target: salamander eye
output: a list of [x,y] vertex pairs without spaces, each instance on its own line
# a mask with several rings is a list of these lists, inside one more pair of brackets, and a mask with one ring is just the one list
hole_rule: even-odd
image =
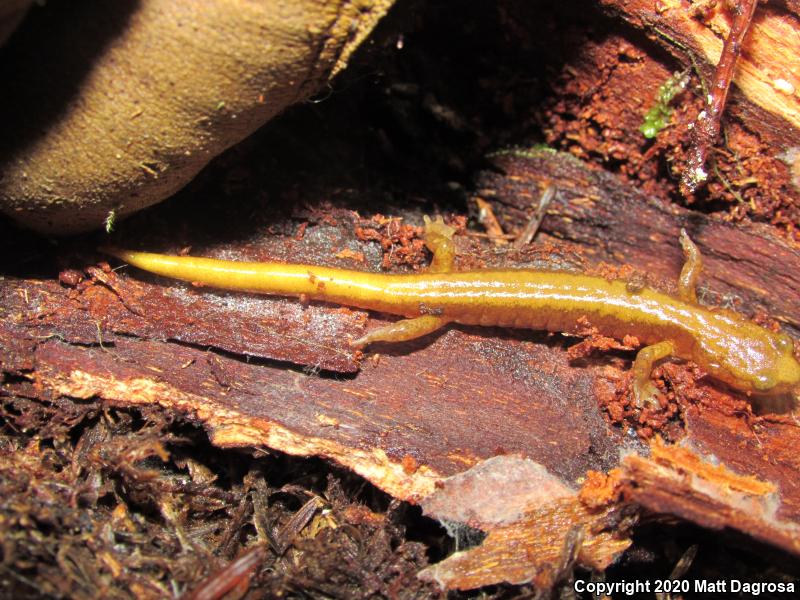
[[755,389],[759,391],[765,391],[773,388],[776,384],[775,378],[771,376],[767,375],[759,375],[754,378],[753,384]]
[[778,350],[783,351],[793,351],[793,341],[788,335],[784,334],[780,334],[775,337],[775,344]]

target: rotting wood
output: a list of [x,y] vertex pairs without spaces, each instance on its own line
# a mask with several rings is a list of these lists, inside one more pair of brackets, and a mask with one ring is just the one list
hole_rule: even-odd
[[[626,20],[631,27],[620,29],[616,23],[604,28],[600,18],[595,35],[586,35],[580,43],[582,50],[569,58],[555,81],[555,97],[543,104],[541,117],[547,143],[622,176],[651,196],[671,201],[681,196],[679,182],[688,162],[692,124],[705,106],[707,91],[730,27],[730,13],[724,8],[727,3],[693,3],[684,1],[604,0],[599,4],[608,15]],[[796,71],[800,17],[797,3],[763,3],[759,3],[736,70],[722,122],[721,134],[709,154],[707,185],[684,199],[699,211],[723,213],[735,222],[759,221],[777,225],[789,240],[798,240],[800,193],[800,163],[797,148],[800,144],[800,84]],[[692,74],[688,86],[671,101],[672,114],[668,126],[651,141],[645,139],[639,129],[649,108],[657,101],[658,90],[672,75],[683,72]],[[697,15],[697,4],[708,8],[706,15]]]
[[[626,510],[632,517],[637,512],[614,501],[612,496],[598,502],[598,496],[581,495],[537,464],[514,456],[503,456],[488,460],[473,468],[441,482],[436,491],[423,501],[424,512],[446,522],[464,523],[487,532],[487,537],[481,545],[455,554],[421,572],[420,577],[448,588],[471,589],[504,581],[517,584],[534,583],[538,588],[549,589],[576,564],[599,571],[605,570],[630,544],[629,529],[623,522]],[[499,491],[488,495],[487,489]]]
[[[800,98],[794,91],[800,88],[800,81],[796,72],[796,57],[800,51],[800,41],[797,37],[799,11],[797,3],[787,3],[783,6],[760,3],[746,45],[746,53],[738,62],[734,83],[747,102],[733,107],[736,114],[743,114],[748,125],[778,145],[797,145],[800,141]],[[687,49],[704,69],[704,75],[709,75],[717,64],[723,48],[725,36],[730,29],[729,17],[725,9],[717,5],[702,19],[695,15],[689,2],[678,0],[651,1],[647,0],[602,0],[602,5],[645,32],[669,51],[691,62],[684,54]]]
[[[538,332],[454,327],[437,336],[409,344],[378,348],[380,359],[370,352],[354,375],[352,358],[338,364],[349,328],[363,328],[364,313],[317,305],[303,307],[299,319],[284,319],[279,335],[309,337],[306,319],[346,320],[332,328],[331,344],[264,347],[261,359],[249,359],[235,327],[190,334],[193,322],[169,323],[177,316],[202,324],[207,314],[212,324],[222,302],[231,312],[231,323],[242,323],[257,302],[263,311],[280,311],[289,301],[242,295],[223,295],[145,276],[89,269],[86,281],[5,277],[0,283],[4,314],[0,332],[5,394],[45,399],[98,397],[118,406],[161,405],[206,426],[214,443],[223,446],[266,446],[292,454],[332,458],[399,498],[423,503],[447,478],[482,465],[494,457],[512,454],[541,465],[570,488],[588,471],[608,471],[619,465],[620,450],[644,451],[605,420],[598,406],[616,395],[628,365],[624,357],[608,354],[571,364],[565,340]],[[537,198],[544,181],[558,190],[542,225],[542,248],[561,248],[556,264],[576,254],[590,269],[601,270],[600,261],[631,264],[672,282],[681,267],[676,231],[686,224],[706,253],[711,293],[739,293],[742,308],[764,310],[790,324],[797,324],[796,296],[780,291],[797,289],[789,265],[798,260],[795,250],[757,228],[740,228],[642,199],[636,191],[563,155],[535,151],[495,158],[506,175],[488,174],[481,180],[481,194],[492,202],[507,231],[523,228],[528,221],[526,197]],[[627,545],[604,513],[599,518],[612,525],[605,537],[598,538],[597,558],[579,554],[574,523],[593,531],[603,509],[573,499],[569,509],[559,504],[553,514],[565,515],[545,546],[556,565],[574,560],[601,568]],[[788,420],[760,417],[739,408],[724,419],[705,419],[703,439],[723,445],[730,430],[756,424],[766,457],[797,441],[797,425]],[[316,244],[311,254],[302,242],[266,233],[257,253],[310,262],[335,263],[342,239],[352,234],[354,222],[340,217],[317,232],[337,247]],[[472,557],[510,556],[510,547],[546,520],[553,503],[525,498],[509,509],[528,516],[491,529],[489,543]],[[790,471],[770,468],[768,460],[737,462],[737,471],[781,490],[774,500],[779,513],[792,520],[800,503],[800,490],[782,482]],[[462,235],[462,265],[526,264],[547,258],[519,250],[503,253]],[[474,579],[452,579],[455,588],[522,579],[508,569],[526,569],[515,561],[503,561]],[[793,552],[779,535],[761,521],[739,524],[731,511],[724,525]],[[725,414],[724,393],[699,393],[708,405],[683,407],[707,414]],[[214,250],[251,257],[254,249],[230,246]],[[328,364],[330,371],[318,375],[303,369],[306,364]],[[641,478],[640,494],[665,482]],[[560,575],[550,570],[537,583],[547,585]],[[374,268],[382,257],[365,251],[372,258],[363,268]],[[693,511],[674,512],[703,522]],[[675,403],[695,397],[675,395]],[[700,424],[689,434],[699,436]]]
[[[0,315],[4,319],[26,315],[25,320],[9,322],[0,342],[0,360],[5,379],[0,394],[11,396],[14,410],[30,411],[12,418],[12,427],[23,433],[37,406],[46,407],[62,419],[70,419],[71,411],[96,410],[103,405],[110,417],[136,418],[136,414],[162,415],[167,419],[183,414],[195,423],[204,424],[217,444],[255,446],[253,463],[263,466],[262,442],[293,452],[326,456],[357,470],[397,494],[409,498],[441,483],[449,488],[448,472],[456,479],[466,473],[474,475],[479,493],[504,515],[517,514],[523,509],[538,514],[534,523],[507,521],[506,541],[517,540],[528,530],[533,534],[522,539],[542,541],[536,526],[553,523],[542,514],[547,500],[520,499],[529,488],[507,480],[487,490],[483,470],[491,461],[515,458],[532,462],[531,455],[550,466],[566,456],[564,471],[553,477],[566,486],[576,486],[572,472],[580,474],[590,465],[617,464],[619,440],[614,438],[606,445],[595,445],[606,436],[595,411],[599,395],[605,408],[623,408],[617,403],[631,355],[602,351],[582,362],[565,362],[563,343],[555,336],[505,330],[453,329],[439,337],[411,347],[378,348],[390,353],[379,358],[369,351],[360,374],[354,375],[357,364],[350,356],[339,353],[348,334],[362,331],[368,317],[364,312],[313,305],[305,308],[296,303],[252,297],[246,298],[186,286],[123,270],[114,275],[96,269],[83,286],[74,274],[99,258],[86,253],[93,243],[65,244],[34,249],[31,253],[39,257],[36,268],[18,267],[27,258],[24,244],[19,248],[5,239],[8,249],[0,254],[5,265],[15,265],[4,272],[3,294],[16,294],[6,310],[4,295]],[[795,264],[790,245],[776,244],[764,228],[746,226],[742,232],[720,222],[649,201],[609,177],[593,180],[597,173],[568,163],[574,180],[560,172],[562,157],[552,156],[552,162],[543,161],[541,173],[535,160],[520,172],[508,167],[508,174],[521,197],[535,203],[546,178],[554,177],[562,186],[539,245],[520,248],[506,254],[488,250],[473,237],[458,236],[464,251],[459,261],[465,266],[529,264],[539,266],[577,267],[626,276],[630,272],[618,265],[629,262],[654,273],[638,279],[669,285],[677,274],[681,259],[675,242],[676,226],[697,221],[702,224],[703,249],[712,259],[704,298],[714,303],[739,297],[738,306],[747,311],[765,312],[796,324],[797,314],[790,300],[796,291],[788,269],[774,270],[775,263]],[[254,217],[278,203],[295,203],[302,207],[309,197],[313,206],[323,198],[336,198],[337,192],[327,188],[320,193],[309,192],[307,186],[284,181],[268,186],[253,185],[245,192],[216,194],[218,187],[200,188],[203,194],[236,208],[213,212],[216,218],[223,213],[229,222],[227,228],[216,223],[204,230],[210,235],[204,239],[196,222],[196,204],[185,204],[165,219],[162,211],[150,222],[155,228],[124,226],[125,240],[141,248],[174,252],[192,244],[194,253],[227,253],[229,258],[273,258],[339,264],[353,268],[379,268],[376,254],[383,252],[386,266],[395,269],[423,265],[420,239],[413,239],[413,226],[398,239],[381,230],[375,244],[352,235],[357,219],[331,213],[323,204],[318,221],[301,211],[287,220]],[[601,62],[574,72],[575,63],[567,64],[564,69],[575,89],[557,89],[555,103],[569,103],[573,97],[585,102],[585,111],[573,117],[569,150],[615,169],[630,157],[626,174],[635,186],[666,199],[671,192],[666,179],[647,178],[638,169],[642,142],[636,131],[650,94],[671,72],[690,61],[665,38],[652,36],[682,59],[675,66],[661,55],[638,52],[646,42],[635,30],[627,43],[618,43],[626,34],[615,22],[611,36],[593,31],[576,44],[574,37],[560,36],[564,28],[553,24],[550,11],[534,21],[560,34],[556,37],[543,36],[542,43],[558,50],[561,38],[569,44],[567,55],[587,57],[599,45],[603,51],[591,56]],[[674,409],[663,427],[655,429],[674,441],[686,435],[694,447],[701,445],[698,457],[717,456],[730,471],[758,480],[767,486],[780,484],[780,493],[775,499],[779,519],[797,522],[800,497],[792,473],[796,473],[797,423],[788,415],[753,415],[748,399],[729,396],[704,384],[702,375],[682,365],[668,363],[654,374],[665,391],[670,389],[668,401]],[[730,214],[752,204],[754,213],[773,223],[797,222],[791,208],[792,188],[787,186],[781,161],[776,157],[786,140],[797,136],[794,128],[759,108],[740,93],[734,92],[733,118],[750,115],[747,126],[772,135],[773,145],[719,147],[745,171],[741,204],[734,206]],[[208,489],[196,491],[197,498],[207,498],[219,490],[219,512],[238,503],[237,516],[225,536],[227,540],[215,554],[227,561],[234,557],[238,541],[247,536],[249,514],[247,498],[208,483]],[[557,568],[549,570],[551,575],[566,574],[586,536],[571,526],[581,519],[573,518],[562,522],[561,535],[551,537],[562,546],[544,544],[543,556],[557,556]],[[382,529],[375,537],[358,534],[359,542],[333,551],[322,550],[331,564],[344,564],[343,557],[368,555],[371,568],[382,542],[401,551],[402,545]],[[591,473],[579,496],[583,506],[601,512],[618,500],[619,485],[611,478]],[[460,144],[444,151],[435,131],[425,131],[425,151],[418,154],[426,159],[433,155],[462,158],[468,147],[481,154],[489,143],[496,148],[496,136],[481,136],[483,145]],[[98,553],[88,553],[78,546],[89,538],[81,520],[62,522],[67,529],[77,522],[81,537],[70,553],[78,566],[95,566],[101,576],[105,567],[113,564],[111,551],[98,560]],[[530,544],[532,563],[502,561],[490,572],[482,571],[483,581],[525,580],[529,574],[523,572],[527,566],[536,565],[536,548]],[[524,203],[509,205],[504,197],[493,208],[510,232],[519,231],[530,221],[530,208]],[[505,447],[483,446],[484,422],[490,435],[514,431],[513,448],[529,448],[515,455],[504,454]],[[97,448],[110,445],[92,430],[84,433],[78,442],[73,467],[82,464],[81,457],[93,439]],[[420,455],[415,444],[431,440],[449,452],[435,469],[429,469],[434,452]],[[420,212],[406,206],[389,209],[377,199],[369,210],[382,210],[396,219],[398,209],[407,217],[403,224],[419,223]],[[502,394],[487,393],[470,402],[454,397],[454,389],[469,393],[479,383],[483,388],[501,386]],[[229,159],[210,171],[212,180],[219,174],[240,176],[240,159]],[[428,392],[434,390],[431,407],[427,397],[404,406],[400,401],[385,407],[383,399]],[[689,93],[676,106],[676,124],[699,106]],[[303,343],[321,320],[333,344]],[[526,102],[522,80],[510,78],[514,99],[525,107],[525,120],[533,103]],[[670,137],[679,127],[668,127],[649,151],[678,147]],[[430,201],[446,202],[448,197],[425,189],[410,203],[425,200],[425,211],[431,211]],[[336,157],[334,169],[344,172],[360,172],[338,151],[320,155]],[[587,434],[594,431],[597,437],[574,451],[559,449],[563,456],[548,453],[545,443],[570,447],[584,443]],[[289,135],[304,151],[303,159],[320,154],[316,137],[312,143]],[[385,516],[364,509],[355,522],[392,521],[391,508]],[[770,15],[788,10],[798,13],[796,0],[781,4],[760,5]],[[587,375],[574,395],[562,378],[576,371]],[[582,398],[566,418],[566,406],[580,395],[591,394],[588,385],[604,385],[589,402]],[[7,458],[29,464],[49,455],[17,452]],[[103,581],[90,570],[73,570],[72,578],[93,583]],[[74,478],[64,476],[59,498],[66,506],[75,499],[66,493]],[[322,593],[346,595],[359,587],[341,588],[337,582],[332,588],[314,587]],[[313,401],[305,413],[304,403],[319,392],[326,406],[315,414]],[[128,521],[140,522],[133,506],[131,516],[115,514],[114,529]],[[447,365],[450,357],[437,357],[435,353],[465,353],[464,363]],[[781,548],[781,537],[773,538],[770,528],[761,527],[763,541]],[[270,453],[277,462],[319,466],[318,461],[291,461],[282,455]],[[142,584],[123,577],[115,582],[127,585],[142,597]],[[488,349],[479,357],[477,373],[471,376],[473,349]],[[731,511],[723,515],[732,530],[744,530]],[[99,393],[89,402],[58,394],[58,390],[79,395]],[[326,124],[345,123],[348,130],[359,129],[351,120],[327,117]],[[509,98],[498,93],[496,79],[480,82],[498,98]],[[622,533],[616,512],[610,512],[609,531]],[[666,538],[665,547],[674,541],[674,531],[666,527],[655,534]],[[477,510],[479,504],[465,494],[460,507]],[[506,7],[506,13],[519,32],[519,13]],[[179,509],[199,518],[191,504],[182,498]],[[470,94],[462,95],[483,111],[487,103]],[[713,55],[698,63],[705,74],[716,60]],[[167,530],[181,531],[181,519],[165,521]],[[651,513],[646,516],[650,523],[676,520]],[[574,455],[609,451],[607,455],[574,460]],[[711,458],[694,463],[700,475],[708,468]],[[508,112],[515,128],[524,121],[519,112]],[[368,370],[374,370],[363,387],[348,386],[360,380]],[[261,325],[248,317],[251,313],[270,315]],[[490,405],[475,415],[464,411],[482,403]],[[340,408],[349,417],[341,420],[326,410]],[[511,181],[492,180],[499,189],[512,189]],[[580,427],[571,438],[560,436],[577,422]],[[370,190],[352,189],[351,194],[375,198]],[[40,267],[41,262],[56,261],[56,254],[61,264],[50,269]],[[369,583],[382,577],[371,571],[360,581]],[[553,61],[539,61],[550,69],[560,65],[561,55]],[[288,576],[277,563],[274,570],[296,584],[299,579]],[[608,97],[613,91],[628,102],[615,103]],[[792,37],[769,42],[778,50]],[[728,536],[714,535],[709,543],[727,542]],[[150,298],[143,305],[137,302],[136,290]],[[315,365],[325,365],[318,382],[314,376]],[[382,373],[391,374],[387,386],[377,381]],[[651,223],[658,231],[653,240],[646,235]],[[406,354],[421,352],[419,361],[406,360]],[[494,544],[495,556],[504,556],[502,544]],[[540,419],[521,414],[526,410],[542,413]],[[110,548],[98,537],[92,548]],[[351,527],[345,526],[335,530],[346,538]],[[281,332],[300,337],[294,345],[290,336],[282,341]],[[62,279],[66,289],[54,284],[61,268]],[[764,202],[769,198],[788,198],[780,204]],[[423,91],[438,94],[436,86],[422,86]],[[520,131],[501,139],[524,139]],[[509,397],[509,412],[497,401]],[[260,200],[250,204],[241,201],[248,195]],[[294,568],[309,570],[304,558]],[[248,376],[243,387],[237,379],[242,372]],[[378,397],[363,393],[366,388],[379,391]],[[56,580],[67,579],[63,573],[53,569]],[[587,140],[598,140],[595,147],[581,146]],[[41,430],[32,429],[36,441],[43,438]],[[524,76],[527,81],[531,62],[516,61],[527,65]],[[417,555],[419,566],[424,562],[424,548]],[[459,505],[446,499],[452,514]],[[682,514],[664,503],[661,510]],[[750,555],[751,564],[757,563],[761,553]],[[71,544],[63,538],[56,540],[62,548]],[[121,437],[109,440],[119,446],[125,444]],[[147,408],[147,402],[161,402],[158,408]],[[162,545],[159,551],[168,551],[179,546]],[[349,569],[358,570],[362,565],[347,562]],[[529,32],[516,39],[524,46]],[[526,427],[534,428],[521,435],[515,429]],[[265,153],[258,156],[259,169],[263,166]],[[600,202],[589,194],[589,189],[598,192]],[[683,475],[694,477],[694,471],[684,468]],[[371,314],[369,327],[381,318]],[[524,360],[515,361],[516,352],[521,350]],[[114,549],[131,547],[114,541]],[[252,243],[240,242],[254,232]],[[183,446],[187,452],[199,452],[196,447]],[[296,171],[290,167],[286,177],[295,177]],[[352,180],[345,177],[343,187],[352,186]],[[698,506],[703,506],[702,499],[690,498]],[[376,447],[385,454],[365,452]],[[192,385],[199,388],[199,393],[191,396]],[[219,452],[228,460],[234,452]],[[306,547],[301,551],[307,559],[311,554]],[[92,473],[91,482],[104,480]],[[451,82],[443,87],[461,90]],[[374,494],[369,486],[355,486]],[[565,244],[558,236],[576,241]],[[725,132],[734,141],[732,127]],[[369,178],[385,175],[381,169]],[[566,388],[571,395],[557,397]],[[606,261],[611,265],[596,265],[597,260]],[[538,395],[517,397],[510,394],[532,394]],[[534,435],[542,436],[540,448]],[[395,149],[395,161],[403,154]],[[433,416],[433,428],[425,428]],[[183,432],[192,429],[181,422]],[[162,502],[160,494],[148,494]],[[497,527],[484,523],[486,531]],[[633,110],[616,112],[620,106]],[[507,411],[512,422],[503,421]],[[395,198],[405,197],[392,189]],[[419,169],[421,175],[430,174],[426,169]],[[282,186],[287,193],[273,191]],[[185,313],[193,312],[193,323]],[[62,473],[68,474],[70,460]],[[475,447],[478,456],[468,454]],[[397,243],[410,239],[408,246]],[[610,219],[608,231],[603,220]],[[416,589],[404,584],[402,590]],[[750,247],[759,251],[748,255]],[[362,255],[360,260],[344,260]],[[121,411],[108,405],[117,403]],[[202,456],[210,454],[206,445]],[[332,569],[322,573],[342,573]],[[404,261],[395,260],[402,252]],[[607,431],[620,431],[612,425]],[[746,182],[757,178],[757,185]],[[393,564],[391,574],[399,572]],[[167,593],[160,589],[157,598]],[[613,201],[601,201],[608,195]],[[637,7],[636,1],[625,6]],[[203,239],[219,245],[210,246]],[[639,453],[641,447],[631,443]]]
[[688,161],[680,182],[686,196],[693,193],[707,181],[706,161],[709,151],[717,140],[720,129],[720,123],[726,104],[729,90],[737,62],[742,52],[743,43],[759,0],[737,0],[730,4],[730,10],[733,15],[733,21],[723,46],[709,89],[704,109],[697,117],[692,132],[692,144],[688,154]]
[[734,528],[758,540],[778,547],[800,556],[800,523],[780,519],[776,514],[776,508],[780,502],[777,487],[771,482],[735,473],[725,465],[718,465],[686,448],[667,447],[655,442],[652,447],[652,456],[648,458],[632,455],[623,460],[622,494],[627,498],[656,513],[672,514],[712,529]]

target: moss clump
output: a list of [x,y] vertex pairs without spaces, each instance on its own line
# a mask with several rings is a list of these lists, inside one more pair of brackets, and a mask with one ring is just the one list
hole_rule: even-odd
[[639,129],[645,138],[652,139],[669,124],[672,112],[671,102],[677,95],[685,89],[688,83],[690,71],[687,70],[675,73],[660,86],[656,96],[656,102],[648,111],[645,115],[643,122]]

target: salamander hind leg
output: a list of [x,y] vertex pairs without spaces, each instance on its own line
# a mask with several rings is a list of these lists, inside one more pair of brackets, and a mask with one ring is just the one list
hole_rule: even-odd
[[406,319],[381,327],[370,332],[358,339],[351,342],[351,347],[362,348],[367,345],[376,342],[398,342],[412,340],[433,332],[447,324],[448,320],[442,317],[431,315],[426,315],[415,318]]
[[658,391],[650,378],[653,367],[656,362],[674,354],[675,349],[672,341],[664,341],[642,348],[638,353],[633,365],[633,395],[636,406],[640,408],[658,406],[657,397]]
[[452,271],[456,252],[453,236],[455,229],[445,224],[440,216],[432,221],[428,216],[424,216],[425,229],[424,234],[425,243],[428,248],[433,254],[433,258],[428,271],[434,273],[443,273]]
[[681,299],[688,302],[697,303],[696,287],[703,265],[702,256],[698,248],[690,238],[684,229],[681,229],[680,236],[680,243],[684,254],[685,262],[681,271],[678,284],[679,290],[679,295]]

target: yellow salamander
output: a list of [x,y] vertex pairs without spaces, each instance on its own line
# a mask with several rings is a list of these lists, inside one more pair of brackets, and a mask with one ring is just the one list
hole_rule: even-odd
[[567,273],[522,269],[452,270],[455,252],[452,236],[455,231],[440,220],[426,220],[425,243],[434,254],[430,268],[423,274],[380,274],[302,264],[236,262],[204,258],[172,256],[115,249],[104,250],[133,266],[161,275],[223,289],[308,298],[403,316],[408,318],[371,331],[351,344],[359,348],[375,342],[405,341],[426,335],[452,322],[470,325],[517,327],[575,334],[588,323],[601,334],[620,339],[629,334],[647,345],[638,352],[633,367],[633,394],[638,405],[655,402],[656,390],[649,377],[655,362],[671,356],[693,361],[715,378],[742,392],[761,394],[797,393],[800,386],[800,365],[794,355],[791,337],[759,326],[733,311],[706,308],[697,303],[695,286],[702,267],[701,253],[682,230],[680,240],[686,259],[680,278],[678,298],[649,288],[635,289],[623,280],[609,281],[600,277]]

